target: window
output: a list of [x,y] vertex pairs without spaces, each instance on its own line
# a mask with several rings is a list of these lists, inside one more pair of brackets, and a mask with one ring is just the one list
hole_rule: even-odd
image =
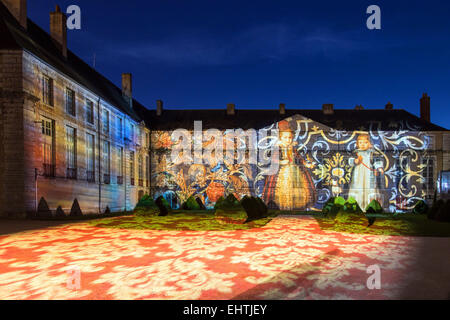
[[76,148],[76,129],[75,129],[71,127],[66,127],[66,151],[67,173],[67,178],[70,179],[77,179],[77,166],[76,155],[77,157]]
[[75,117],[76,115],[75,95],[75,92],[72,90],[68,88],[66,90],[66,103],[65,101],[66,107],[66,112],[70,115]]
[[149,156],[146,156],[146,169],[145,167],[146,175],[146,187],[150,187],[149,183],[150,167]]
[[95,182],[95,139],[94,135],[88,134],[87,133],[86,140],[86,146],[87,166],[87,178],[88,182]]
[[102,165],[104,176],[104,183],[106,184],[110,184],[110,144],[108,141],[104,141],[103,143],[102,161]]
[[138,167],[139,185],[141,187],[143,187],[144,172],[143,171],[143,159],[142,155],[139,155],[138,158]]
[[105,110],[103,110],[102,117],[103,129],[103,133],[106,135],[108,135],[110,131],[109,115],[109,111]]
[[134,141],[135,127],[132,123],[131,125],[130,138],[130,139],[133,143]]
[[135,184],[135,154],[132,150],[130,153],[130,171],[131,185],[134,186]]
[[86,121],[90,124],[94,124],[94,104],[92,101],[88,100],[86,100]]
[[423,187],[424,189],[428,189],[430,191],[434,191],[434,159],[428,158],[427,159],[423,159],[422,162],[424,166],[423,176],[425,180],[424,179]]
[[123,184],[123,169],[124,165],[123,152],[123,148],[119,147],[121,148],[118,148],[118,171],[117,184]]
[[43,76],[42,88],[43,92],[42,91],[43,100],[44,104],[51,106],[55,105],[54,104],[53,99],[53,79],[50,78],[46,76]]
[[117,137],[120,139],[122,139],[123,135],[123,120],[121,118],[117,117]]
[[43,162],[44,176],[49,177],[55,177],[54,144],[54,121],[47,118],[42,118],[42,156]]

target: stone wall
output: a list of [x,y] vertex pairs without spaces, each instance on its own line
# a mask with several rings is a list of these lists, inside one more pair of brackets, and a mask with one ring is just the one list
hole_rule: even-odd
[[[146,181],[145,157],[149,154],[149,143],[139,144],[138,131],[144,136],[149,132],[143,125],[138,123],[88,90],[27,52],[0,52],[0,86],[1,90],[0,151],[0,172],[2,178],[0,182],[0,214],[19,216],[35,212],[39,198],[44,197],[47,201],[51,210],[55,210],[60,204],[68,213],[75,198],[77,198],[84,213],[94,213],[103,212],[107,206],[113,211],[132,210],[137,202],[139,194],[149,194]],[[54,155],[56,168],[55,177],[44,177],[42,145],[44,139],[41,122],[44,117],[54,122]],[[76,146],[77,180],[67,179],[66,131],[67,126],[76,129]],[[86,138],[88,133],[95,137],[95,182],[87,182]],[[42,84],[43,75],[52,78],[54,83],[54,106],[43,104]],[[106,172],[101,166],[101,158],[103,141],[108,141],[110,145],[110,184],[105,184],[103,176]],[[74,90],[76,98],[76,117],[71,116],[66,112],[65,103],[66,88]],[[99,112],[109,111],[110,132],[104,135],[102,124],[98,126]],[[124,149],[124,184],[118,184],[119,166],[119,147]],[[135,186],[131,186],[129,152],[134,151],[136,155],[135,168]],[[86,116],[86,104],[87,98],[94,103],[94,124],[88,124]],[[139,186],[138,167],[138,155],[143,155],[144,163],[143,187]],[[122,119],[122,133],[118,129],[118,118]],[[131,135],[131,124],[135,129],[135,133]]]

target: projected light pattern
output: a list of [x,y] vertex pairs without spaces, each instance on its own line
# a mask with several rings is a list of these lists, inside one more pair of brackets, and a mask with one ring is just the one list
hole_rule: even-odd
[[[417,127],[412,126],[405,121],[388,124],[393,130],[385,131],[381,130],[381,123],[372,122],[368,128],[360,128],[354,131],[334,129],[301,116],[297,115],[267,127],[259,129],[256,142],[243,135],[235,138],[226,131],[221,132],[223,137],[223,152],[226,153],[226,140],[233,140],[231,144],[235,147],[234,158],[224,157],[222,161],[217,161],[217,155],[211,156],[205,151],[212,140],[202,140],[203,153],[203,161],[199,163],[178,161],[186,156],[182,151],[177,159],[172,158],[172,150],[180,142],[172,137],[172,132],[153,132],[152,139],[154,148],[152,154],[152,188],[155,197],[163,195],[176,209],[191,196],[199,197],[209,208],[222,196],[233,194],[239,199],[246,195],[259,196],[271,207],[283,210],[320,210],[329,198],[338,196],[355,198],[363,209],[375,198],[389,211],[406,210],[413,208],[416,202],[426,197],[428,191],[425,185],[425,173],[430,157],[428,150],[430,145],[430,138]],[[247,160],[250,153],[257,149],[258,159],[255,163],[239,160],[237,154],[243,150]],[[277,171],[268,173],[267,159],[271,160],[271,167],[276,162]]]

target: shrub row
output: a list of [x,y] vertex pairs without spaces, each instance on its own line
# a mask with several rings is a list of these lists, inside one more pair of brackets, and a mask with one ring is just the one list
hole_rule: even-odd
[[434,201],[432,206],[428,211],[427,213],[428,219],[434,220],[442,222],[450,222],[450,199],[446,201],[445,201],[441,199],[441,200]]
[[215,207],[216,211],[215,214],[217,219],[221,221],[243,223],[267,217],[268,213],[268,208],[264,202],[259,198],[246,196],[239,202],[232,193],[225,198],[221,197],[216,203]]

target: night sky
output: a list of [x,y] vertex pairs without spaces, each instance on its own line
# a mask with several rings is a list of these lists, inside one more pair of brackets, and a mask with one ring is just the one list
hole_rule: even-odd
[[[351,108],[360,104],[367,108],[383,108],[388,101],[415,114],[419,115],[419,99],[424,91],[431,95],[431,118],[434,123],[450,129],[450,36],[449,1],[281,1],[157,0],[142,1],[70,0],[40,0],[28,2],[29,17],[45,29],[49,31],[49,12],[59,3],[65,12],[68,5],[78,4],[82,11],[82,30],[69,31],[68,40],[69,48],[92,66],[96,55],[96,69],[120,86],[122,72],[133,72],[135,98],[149,108],[154,108],[156,99],[163,99],[166,108],[174,109],[191,108],[226,108],[226,103],[235,103],[238,108],[277,108],[280,103],[286,103],[288,108],[320,108],[325,103],[334,103],[336,108]],[[367,7],[373,4],[381,6],[382,30],[370,30],[366,29]]]

